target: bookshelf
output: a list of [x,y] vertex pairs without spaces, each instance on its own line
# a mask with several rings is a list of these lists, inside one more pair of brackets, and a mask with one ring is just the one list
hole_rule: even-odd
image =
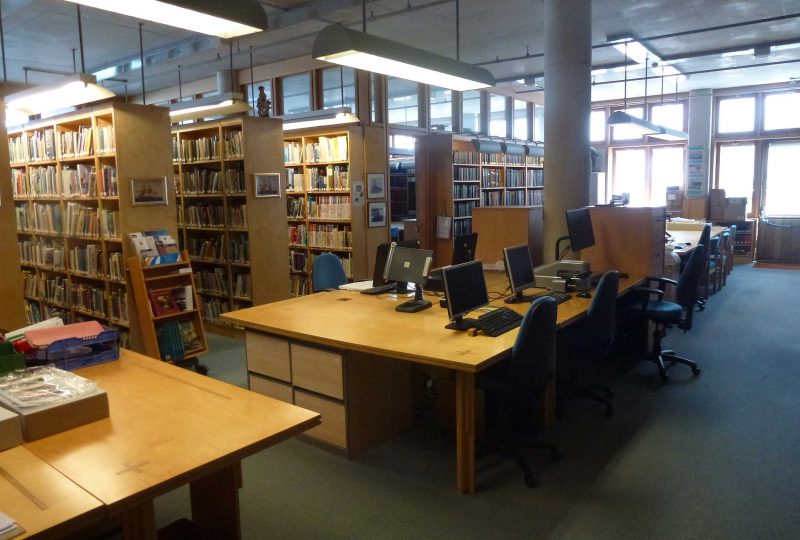
[[195,282],[192,274],[192,267],[187,254],[184,250],[181,254],[181,260],[175,263],[144,267],[138,254],[128,258],[132,292],[136,300],[136,317],[141,329],[144,353],[148,356],[179,364],[191,362],[199,355],[207,352],[207,346]]
[[280,197],[256,197],[253,185],[253,175],[259,173],[281,173],[282,124],[280,120],[265,118],[243,117],[232,119],[200,123],[172,129],[172,152],[178,211],[179,243],[186,250],[197,278],[199,305],[203,318],[210,329],[225,330],[230,326],[218,320],[221,313],[288,298],[289,280],[286,261],[290,260],[285,237],[285,186],[282,180]]
[[23,279],[24,305],[28,323],[59,315],[67,323],[90,319],[118,328],[123,345],[142,351],[141,335],[137,324],[128,318],[135,308],[129,293],[124,262],[134,249],[125,239],[131,231],[163,229],[176,234],[174,198],[167,182],[166,205],[134,205],[130,179],[170,177],[170,162],[168,150],[169,118],[165,108],[119,103],[113,103],[28,124],[8,134],[14,212],[16,219],[16,239]]
[[[534,207],[543,205],[544,171],[543,158],[523,155],[483,153],[476,151],[470,140],[449,134],[432,133],[428,138],[430,170],[436,193],[436,215],[452,216],[453,220],[452,235],[461,235],[473,232],[473,209],[479,207]],[[451,239],[436,239],[435,252],[438,265],[449,264],[452,254],[453,247]],[[479,238],[478,244],[479,250],[481,242]]]
[[[371,275],[377,245],[387,241],[389,235],[388,180],[386,142],[383,128],[355,126],[330,130],[311,129],[285,136],[283,143],[284,172],[287,180],[286,223],[288,234],[290,289],[292,297],[312,293],[312,271],[314,257],[329,251],[341,258],[347,277],[354,279],[366,279]],[[367,173],[383,173],[385,185],[383,198],[368,199],[362,188],[362,197],[354,197],[353,187],[357,183],[364,189]],[[386,207],[386,222],[381,226],[369,227],[367,209],[370,202],[384,203]]]
[[[0,236],[0,250],[4,255],[5,268],[4,275],[0,282],[0,298],[4,298],[4,306],[0,313],[0,329],[11,330],[25,326],[26,322],[23,280],[21,273],[13,270],[20,267],[20,261],[16,235],[10,232],[16,229],[16,204],[12,203],[16,191],[14,180],[21,180],[24,176],[24,169],[16,168],[13,175],[9,166],[9,146],[0,145],[0,174],[5,178],[12,178],[11,182],[0,182],[0,231],[5,231]],[[0,107],[0,129],[5,136],[5,109]]]

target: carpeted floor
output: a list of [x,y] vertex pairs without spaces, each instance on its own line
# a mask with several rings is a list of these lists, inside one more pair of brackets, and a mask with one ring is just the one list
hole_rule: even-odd
[[800,262],[796,263],[770,262],[756,262],[753,264],[753,268],[760,269],[768,269],[791,270],[800,270]]
[[[686,334],[672,329],[664,344],[699,362],[704,372],[696,378],[680,365],[671,370],[672,381],[660,387],[654,366],[644,362],[614,380],[616,415],[606,420],[600,407],[590,402],[569,402],[557,428],[546,435],[560,446],[565,459],[550,465],[543,455],[535,460],[542,486],[527,490],[515,465],[487,457],[479,463],[479,494],[461,497],[454,490],[454,443],[452,434],[425,422],[352,462],[297,440],[288,441],[245,460],[243,467],[244,486],[240,493],[243,537],[247,539],[538,538],[743,538],[799,538],[800,532],[800,342],[798,336],[800,273],[738,265],[724,290],[710,298],[706,311],[696,314],[694,328]],[[212,336],[211,353],[204,358],[212,376],[245,385],[244,351],[241,342]],[[157,520],[161,526],[189,514],[188,490],[181,489],[156,500]]]

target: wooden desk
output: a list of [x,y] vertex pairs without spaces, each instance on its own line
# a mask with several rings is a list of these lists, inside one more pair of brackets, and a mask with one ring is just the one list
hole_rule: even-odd
[[104,514],[102,503],[22,446],[0,452],[0,509],[27,530],[24,534],[14,538],[43,537],[60,537],[74,533],[93,523],[101,522]]
[[[366,410],[388,416],[396,412],[391,399],[403,385],[401,380],[384,371],[371,371],[365,385],[357,379],[358,373],[366,373],[366,366],[382,365],[393,359],[455,370],[456,387],[457,488],[463,493],[474,492],[475,426],[475,374],[508,355],[518,332],[513,330],[495,338],[482,335],[471,337],[465,333],[444,329],[448,320],[447,311],[436,306],[418,313],[397,313],[394,308],[406,298],[396,299],[388,295],[372,296],[350,291],[333,291],[310,295],[227,313],[222,318],[247,328],[248,368],[251,372],[251,388],[256,381],[264,391],[288,400],[308,399],[307,389],[313,392],[319,406],[325,407],[321,429],[331,420],[341,424],[341,433],[308,432],[344,447],[354,436],[353,427],[357,422],[346,413],[361,414]],[[574,298],[558,307],[558,324],[563,326],[583,316],[591,300]],[[494,272],[488,276],[488,290],[501,292],[507,285],[504,273]],[[315,374],[327,374],[324,385],[317,378],[298,380],[299,374],[310,371],[306,365],[313,361]],[[253,366],[264,348],[269,348],[269,357],[263,361],[275,364],[268,369]],[[625,279],[621,285],[623,291],[639,282],[641,278]],[[523,314],[531,304],[525,303],[510,306]],[[308,345],[321,345],[326,348],[312,348]],[[384,430],[383,438],[391,435]],[[397,431],[406,426],[398,424]]]
[[95,382],[108,393],[110,412],[109,418],[26,444],[26,448],[103,503],[108,514],[121,516],[124,538],[155,539],[154,498],[185,484],[190,483],[193,520],[209,538],[239,538],[238,489],[241,485],[240,463],[243,458],[297,434],[320,422],[317,414],[123,349],[120,360],[81,369],[77,373]]
[[[673,244],[680,243],[686,244],[685,248],[673,250],[675,253],[682,257],[688,255],[696,246],[699,242],[699,241],[702,230],[672,230],[667,227],[667,231],[672,235]],[[717,236],[727,229],[727,227],[716,226],[712,226],[711,231],[711,238]]]

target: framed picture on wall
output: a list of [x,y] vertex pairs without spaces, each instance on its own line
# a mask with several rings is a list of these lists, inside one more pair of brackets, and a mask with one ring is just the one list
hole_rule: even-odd
[[386,202],[372,202],[368,204],[368,227],[373,228],[378,227],[382,227],[386,225]]
[[254,173],[254,196],[259,198],[268,197],[280,197],[281,193],[280,184],[280,173]]
[[385,198],[386,191],[385,186],[385,175],[382,173],[368,173],[367,178],[367,195],[368,199],[381,199]]
[[131,178],[132,202],[132,206],[157,205],[167,205],[167,178],[165,177],[143,178]]

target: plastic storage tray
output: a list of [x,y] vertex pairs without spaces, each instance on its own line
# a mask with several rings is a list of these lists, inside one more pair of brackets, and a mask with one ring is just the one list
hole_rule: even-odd
[[117,359],[119,358],[118,332],[116,328],[107,328],[94,337],[84,338],[69,338],[53,342],[45,349],[38,349],[26,354],[27,366],[35,366],[49,364],[53,364],[57,367],[66,370],[73,370]]

